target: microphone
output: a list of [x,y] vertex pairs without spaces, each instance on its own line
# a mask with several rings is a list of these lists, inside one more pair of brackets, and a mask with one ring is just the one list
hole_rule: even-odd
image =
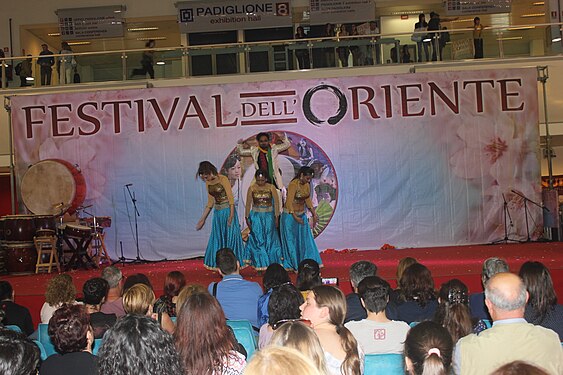
[[133,185],[133,183],[128,183],[130,184],[126,184],[125,187],[128,187]]

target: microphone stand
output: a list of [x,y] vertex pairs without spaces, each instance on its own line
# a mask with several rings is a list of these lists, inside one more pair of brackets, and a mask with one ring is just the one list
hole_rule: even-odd
[[120,240],[120,246],[121,254],[120,258],[113,262],[112,265],[119,263],[123,266],[127,263],[128,264],[142,264],[151,262],[140,258],[140,253],[139,243],[138,228],[138,216],[140,216],[136,203],[135,192],[132,193],[130,189],[131,183],[124,186],[126,189],[133,204],[134,210],[135,235],[136,255],[136,259],[126,258],[124,257],[123,250],[122,242]]
[[511,240],[508,236],[508,219],[510,222],[510,227],[513,227],[513,224],[511,216],[508,208],[508,204],[505,198],[504,192],[503,194],[502,192],[503,202],[503,206],[504,228],[504,238],[491,242],[491,244],[505,243],[506,244],[512,242],[516,243],[520,243],[520,241],[512,239]]
[[517,195],[522,198],[523,198],[524,202],[525,220],[526,224],[527,236],[527,240],[522,242],[529,242],[531,241],[530,234],[528,218],[529,212],[527,204],[527,202],[529,202],[542,209],[543,210],[547,210],[545,211],[549,212],[551,211],[547,208],[536,202],[531,200],[521,193],[515,190],[511,189],[511,192]]

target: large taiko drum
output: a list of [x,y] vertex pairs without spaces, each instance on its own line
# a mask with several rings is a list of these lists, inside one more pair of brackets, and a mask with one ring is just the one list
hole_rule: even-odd
[[9,273],[13,274],[34,273],[37,260],[37,253],[33,242],[21,242],[19,243],[5,243],[2,247],[5,259],[5,267]]
[[24,175],[21,182],[21,193],[22,199],[26,207],[33,213],[39,215],[52,215],[67,211],[72,215],[83,202],[86,196],[86,185],[85,180],[80,170],[69,162],[58,159],[45,159],[31,166]]
[[7,243],[18,242],[32,242],[36,232],[34,216],[30,215],[9,215],[3,217],[1,223],[3,227],[3,241]]

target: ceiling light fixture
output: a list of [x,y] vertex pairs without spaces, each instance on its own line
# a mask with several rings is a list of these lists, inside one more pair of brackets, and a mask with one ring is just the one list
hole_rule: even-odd
[[127,30],[130,32],[135,32],[152,31],[159,30],[159,27],[153,26],[155,27],[136,27],[128,28]]
[[48,33],[47,35],[52,37],[55,36],[59,36],[61,35],[60,32],[56,32],[52,33]]
[[76,41],[74,42],[68,42],[69,45],[72,46],[86,45],[90,45],[92,43],[88,41]]
[[141,41],[158,40],[166,40],[167,38],[168,37],[161,36],[158,36],[154,37],[142,37],[136,38],[137,41]]
[[545,2],[543,1],[539,1],[537,2],[533,2],[532,5],[535,6],[541,6],[545,5]]
[[163,61],[158,61],[157,60],[156,65],[165,65],[165,62]]
[[505,41],[516,40],[520,40],[524,38],[521,36],[516,36],[514,37],[503,37],[497,38],[497,41]]
[[424,14],[425,12],[421,10],[409,10],[405,11],[400,11],[392,12],[391,15],[407,15]]
[[473,22],[473,19],[472,18],[468,18],[466,19],[462,19],[451,21],[451,23],[456,23],[469,22]]
[[563,39],[561,37],[557,37],[553,39],[552,40],[553,43],[559,42]]
[[506,30],[510,31],[525,30],[531,29],[535,29],[535,26],[523,26],[519,27],[511,27]]
[[522,18],[526,18],[539,17],[544,17],[545,15],[545,13],[531,13],[529,14],[525,14],[521,15]]

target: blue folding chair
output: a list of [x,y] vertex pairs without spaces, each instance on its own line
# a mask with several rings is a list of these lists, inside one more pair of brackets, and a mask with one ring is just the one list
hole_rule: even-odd
[[492,323],[491,321],[486,319],[482,319],[482,321],[485,325],[487,329],[491,328],[492,327]]
[[99,338],[101,339],[95,339],[93,345],[92,350],[92,354],[97,356],[99,350],[102,345],[103,339]]
[[175,325],[177,321],[177,317],[170,317],[171,320]]
[[34,340],[32,341],[36,344],[40,351],[40,357],[42,361],[46,360],[48,356],[43,345],[38,340]]
[[48,333],[48,324],[39,324],[38,327],[38,340],[43,346],[46,353],[47,357],[51,355],[56,354],[56,350],[53,344],[52,343]]
[[239,343],[244,347],[247,352],[247,360],[249,360],[257,348],[257,344],[256,339],[253,328],[251,324],[248,320],[227,320],[227,324],[232,328],[236,338]]
[[366,354],[364,362],[364,374],[374,374],[397,375],[404,375],[405,372],[404,367],[404,358],[402,354]]
[[409,322],[409,326],[412,328],[419,324],[421,322],[415,321],[410,323]]
[[4,328],[20,333],[23,333],[20,327],[16,325],[6,325]]

